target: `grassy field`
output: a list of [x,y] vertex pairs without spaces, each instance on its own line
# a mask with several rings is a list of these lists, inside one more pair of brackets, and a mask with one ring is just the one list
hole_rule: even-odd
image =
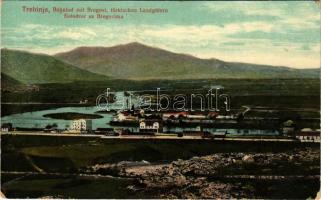
[[33,164],[46,171],[64,171],[66,172],[77,171],[89,165],[93,165],[99,163],[111,163],[123,161],[137,161],[146,160],[152,162],[157,162],[170,161],[178,159],[187,159],[196,156],[205,155],[213,153],[232,152],[284,152],[291,151],[295,148],[302,148],[308,146],[319,148],[318,144],[314,144],[294,142],[279,142],[223,141],[201,140],[138,140],[124,139],[120,140],[114,139],[109,139],[103,140],[95,138],[77,138],[63,137],[41,136],[14,136],[4,135],[1,140],[2,146],[2,170],[17,171],[27,171],[31,169]]
[[[8,198],[37,198],[47,196],[45,197],[64,198],[112,198],[153,198],[154,193],[140,192],[131,192],[125,188],[133,183],[133,180],[123,179],[86,177],[66,176],[42,175],[29,175],[11,183],[2,185],[2,190]],[[248,194],[248,198],[287,199],[304,199],[311,198],[313,199],[320,186],[318,179],[306,180],[296,179],[298,180],[254,180],[222,179],[212,178],[211,181],[233,184],[238,190],[244,191]],[[11,175],[5,174],[1,174],[3,179],[12,179]]]
[[[188,159],[194,156],[200,156],[214,153],[247,152],[275,153],[280,152],[291,152],[295,149],[302,149],[307,147],[319,149],[319,144],[315,143],[285,142],[218,141],[210,140],[163,140],[99,139],[92,137],[68,137],[3,135],[1,139],[2,152],[1,159],[2,172],[34,172],[65,173],[76,173],[83,172],[85,168],[100,163],[116,163],[122,161],[139,161],[146,160],[152,163],[159,163],[168,162],[179,159]],[[135,180],[95,177],[81,177],[74,175],[19,175],[2,173],[2,190],[7,197],[14,198],[36,198],[46,196],[61,198],[152,198],[154,193],[133,193],[126,189]],[[233,182],[236,186],[240,185],[247,190],[256,192],[255,197],[269,198],[273,197],[278,198],[290,197],[297,198],[305,198],[314,194],[319,184],[316,180],[296,181],[283,181],[237,180],[218,180],[214,181]],[[314,163],[307,162],[299,166],[295,166],[283,162],[274,164],[271,171],[267,172],[264,168],[260,169],[255,164],[245,164],[224,169],[219,169],[218,173],[226,175],[235,173],[254,174],[263,172],[268,175],[303,175],[314,175],[319,172],[320,168],[312,168],[309,166],[319,166]],[[290,186],[295,183],[295,188],[306,188],[298,191]],[[282,193],[282,190],[288,190],[292,192]]]
[[[43,175],[39,175],[32,175],[26,176],[18,180],[11,183],[6,183],[2,185],[2,190],[7,197],[12,198],[27,198],[25,197],[34,198],[45,197],[60,198],[81,198],[88,199],[111,198],[149,198],[146,194],[143,196],[139,193],[130,192],[125,188],[134,181],[126,179],[103,178],[89,177],[65,176]],[[1,174],[2,177],[6,179],[13,178],[6,174]]]

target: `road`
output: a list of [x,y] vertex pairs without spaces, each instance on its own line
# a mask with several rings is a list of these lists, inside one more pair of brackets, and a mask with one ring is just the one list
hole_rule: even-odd
[[[218,175],[212,177],[219,178],[242,179],[256,179],[275,180],[298,179],[313,179],[320,178],[320,175],[268,175]],[[123,177],[108,175],[97,174],[77,173],[70,173],[50,172],[42,172],[22,171],[1,171],[1,174],[5,174],[24,175],[43,175],[64,176],[72,176],[83,177],[104,178],[108,178],[127,179],[135,179],[132,177]],[[142,166],[145,167],[150,167],[154,165],[150,165],[148,166]],[[6,185],[7,184],[12,181],[8,181],[10,182],[6,182]]]
[[212,138],[203,138],[200,136],[189,136],[177,137],[176,134],[170,135],[168,134],[152,136],[136,135],[129,135],[113,136],[109,136],[93,134],[83,134],[53,133],[33,132],[19,131],[16,131],[12,132],[1,132],[1,135],[10,135],[41,136],[66,137],[86,137],[90,138],[111,139],[130,139],[145,140],[143,139],[152,140],[156,139],[159,140],[163,140],[161,139],[170,140],[192,140],[190,139],[197,140],[217,140],[238,141],[270,141],[289,142],[297,142],[297,140],[291,139],[287,139],[265,138]]

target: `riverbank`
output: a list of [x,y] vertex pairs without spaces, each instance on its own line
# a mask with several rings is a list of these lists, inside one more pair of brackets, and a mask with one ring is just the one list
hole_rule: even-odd
[[62,113],[52,113],[43,115],[43,117],[45,117],[55,119],[71,120],[82,119],[94,119],[103,118],[103,116],[96,114],[88,114],[72,112],[66,112]]

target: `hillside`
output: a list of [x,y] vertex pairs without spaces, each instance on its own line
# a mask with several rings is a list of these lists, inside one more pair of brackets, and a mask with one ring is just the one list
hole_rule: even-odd
[[53,83],[60,83],[78,81],[95,81],[107,79],[107,77],[83,70],[61,61],[51,56],[39,54],[28,53],[28,52],[5,49],[1,49],[1,71],[5,77],[9,77],[13,80],[26,84]]
[[1,73],[1,88],[5,88],[14,86],[22,84],[20,82],[5,74]]
[[138,43],[131,43],[123,45],[119,45],[111,47],[79,47],[71,51],[57,54],[55,56],[63,61],[92,72],[104,75],[108,75],[114,78],[121,78],[142,80],[145,79],[189,79],[212,78],[319,78],[319,73],[317,69],[309,69],[303,70],[284,67],[239,63],[226,62],[215,59],[202,59],[188,55],[175,53],[157,48],[151,47]]

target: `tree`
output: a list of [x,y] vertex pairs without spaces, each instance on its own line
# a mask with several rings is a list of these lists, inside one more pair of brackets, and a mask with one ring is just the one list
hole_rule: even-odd
[[45,126],[45,129],[51,129],[53,127],[51,126],[53,125],[49,124]]

